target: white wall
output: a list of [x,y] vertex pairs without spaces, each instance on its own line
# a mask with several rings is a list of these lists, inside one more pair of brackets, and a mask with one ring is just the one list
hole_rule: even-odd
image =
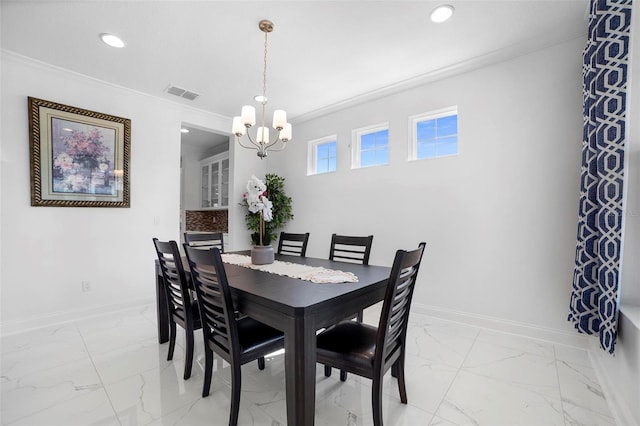
[[[32,61],[3,51],[1,69],[1,150],[1,207],[0,228],[2,232],[0,255],[1,321],[3,333],[97,312],[155,298],[152,237],[179,239],[180,127],[183,121],[211,129],[226,130],[230,128],[229,119],[121,88]],[[131,209],[30,207],[29,146],[27,106],[27,95],[64,104],[128,118],[132,120],[131,153]],[[92,292],[81,293],[81,281],[91,281]]]
[[[424,239],[428,244],[413,304],[415,311],[462,313],[480,318],[489,317],[574,336],[567,319],[574,261],[582,131],[581,56],[584,39],[575,39],[554,47],[386,97],[296,125],[290,147],[270,159],[270,166],[285,177],[287,191],[293,198],[294,221],[287,228],[295,232],[311,231],[308,250],[310,256],[327,256],[332,232],[356,235],[374,234],[371,264],[391,264],[396,248],[412,248]],[[455,157],[408,162],[408,116],[457,104],[459,112],[459,155]],[[390,126],[390,166],[350,170],[351,129],[387,121]],[[338,137],[338,172],[315,176],[306,176],[307,141],[337,133]]]

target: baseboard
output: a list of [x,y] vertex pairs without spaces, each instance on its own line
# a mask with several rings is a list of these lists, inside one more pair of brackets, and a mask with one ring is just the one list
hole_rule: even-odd
[[588,350],[588,339],[586,335],[559,330],[493,317],[480,315],[438,307],[418,304],[414,301],[411,312],[474,326],[527,337],[575,347],[582,349]]
[[614,418],[615,424],[621,426],[639,426],[625,401],[624,397],[616,383],[612,380],[611,375],[607,373],[607,368],[603,365],[601,357],[595,354],[603,350],[599,346],[599,342],[595,340],[589,353],[590,359],[598,380],[606,397],[610,409]]
[[638,426],[640,422],[640,410],[637,405],[637,392],[640,385],[632,378],[627,382],[620,379],[635,375],[638,376],[638,354],[640,350],[640,328],[636,321],[640,317],[630,318],[621,309],[618,326],[618,340],[614,356],[601,349],[597,338],[591,339],[589,353],[591,362],[615,420],[615,425],[626,426]]
[[141,299],[129,301],[121,303],[86,307],[85,308],[59,312],[54,313],[43,316],[13,321],[6,321],[0,322],[0,335],[5,336],[22,333],[28,331],[45,327],[62,324],[82,319],[103,315],[109,313],[130,309],[150,304],[155,305],[155,299]]

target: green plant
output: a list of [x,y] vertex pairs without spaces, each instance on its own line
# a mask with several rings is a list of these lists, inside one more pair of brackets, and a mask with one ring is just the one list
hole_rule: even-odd
[[[263,230],[261,236],[261,211],[254,213],[248,211],[245,218],[248,230],[253,231],[251,237],[254,245],[260,245],[260,240],[262,240],[262,245],[268,245],[277,238],[276,232],[287,224],[286,223],[294,218],[292,211],[292,201],[291,197],[287,196],[284,190],[284,184],[285,178],[279,176],[275,174],[266,174],[264,183],[266,186],[266,190],[263,195],[272,203],[271,212],[272,216],[270,221],[262,220],[262,226]],[[249,208],[250,204],[247,197],[249,192],[243,194],[243,205]],[[248,186],[252,184],[254,180],[250,180]]]

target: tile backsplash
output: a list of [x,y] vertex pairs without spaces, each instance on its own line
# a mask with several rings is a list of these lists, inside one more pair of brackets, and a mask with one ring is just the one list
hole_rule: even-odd
[[185,227],[186,231],[199,232],[228,232],[228,210],[185,210]]

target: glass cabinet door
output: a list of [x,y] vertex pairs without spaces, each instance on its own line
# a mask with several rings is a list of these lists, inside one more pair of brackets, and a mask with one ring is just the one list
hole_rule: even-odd
[[228,157],[228,152],[200,160],[201,170],[201,208],[224,208],[229,206],[229,189],[230,167],[230,161]]
[[220,183],[219,171],[220,167],[220,162],[211,163],[211,195],[210,193],[211,200],[211,207],[219,207]]
[[201,167],[201,207],[205,208],[206,207],[211,207],[210,186],[209,175],[210,177],[210,168],[208,164]]
[[220,202],[221,206],[229,206],[229,159],[224,159],[221,163],[221,191]]

